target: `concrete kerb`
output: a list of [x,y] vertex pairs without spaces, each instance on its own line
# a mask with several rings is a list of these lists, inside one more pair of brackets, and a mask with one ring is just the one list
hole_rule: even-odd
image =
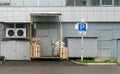
[[92,65],[90,66],[95,65],[102,65],[100,66],[105,65],[120,65],[117,63],[80,63],[73,60],[70,61],[77,64],[88,65]]

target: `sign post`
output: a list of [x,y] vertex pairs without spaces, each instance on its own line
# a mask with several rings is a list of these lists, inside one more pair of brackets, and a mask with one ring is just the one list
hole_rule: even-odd
[[83,39],[83,35],[81,35],[81,59],[83,62],[83,56],[84,52],[83,48],[84,49]]
[[86,31],[88,28],[87,22],[86,24],[84,19],[80,21],[82,22],[81,23],[77,23],[75,26],[75,29],[78,29],[79,33],[81,37],[81,59],[83,62],[84,50],[84,43],[83,38],[84,40],[84,35],[86,35]]

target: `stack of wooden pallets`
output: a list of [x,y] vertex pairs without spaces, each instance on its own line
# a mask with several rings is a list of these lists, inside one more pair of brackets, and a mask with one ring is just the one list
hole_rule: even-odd
[[60,57],[63,59],[68,59],[68,48],[67,47],[63,47],[61,51],[60,52]]
[[40,56],[40,38],[34,38],[32,39],[32,43],[31,50],[32,58],[39,58]]

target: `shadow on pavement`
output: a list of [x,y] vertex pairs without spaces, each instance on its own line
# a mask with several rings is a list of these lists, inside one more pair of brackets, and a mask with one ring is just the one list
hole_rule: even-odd
[[70,61],[66,61],[56,60],[48,60],[50,61],[46,60],[32,61],[28,60],[18,61],[12,61],[8,60],[10,61],[6,61],[2,64],[0,64],[0,66],[85,66],[87,65],[77,64]]

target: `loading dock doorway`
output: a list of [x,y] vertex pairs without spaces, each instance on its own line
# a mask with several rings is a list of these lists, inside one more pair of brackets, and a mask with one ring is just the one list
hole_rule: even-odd
[[59,31],[59,27],[58,23],[52,22],[42,22],[40,23],[36,23],[36,27],[38,27],[34,30],[37,30],[33,32],[36,34],[35,37],[40,38],[40,42],[41,50],[40,49],[41,53],[41,57],[51,57],[55,56],[53,55],[55,47],[54,43],[55,45],[55,41],[56,43],[59,39],[58,40]]
[[56,57],[54,56],[55,42],[60,41],[61,41],[60,25],[59,20],[59,15],[62,15],[59,13],[50,12],[46,13],[44,12],[42,13],[31,13],[32,21],[33,22],[32,25],[33,28],[31,28],[32,30],[32,35],[29,36],[33,36],[30,38],[32,39],[32,37],[34,37],[40,38],[40,57]]

